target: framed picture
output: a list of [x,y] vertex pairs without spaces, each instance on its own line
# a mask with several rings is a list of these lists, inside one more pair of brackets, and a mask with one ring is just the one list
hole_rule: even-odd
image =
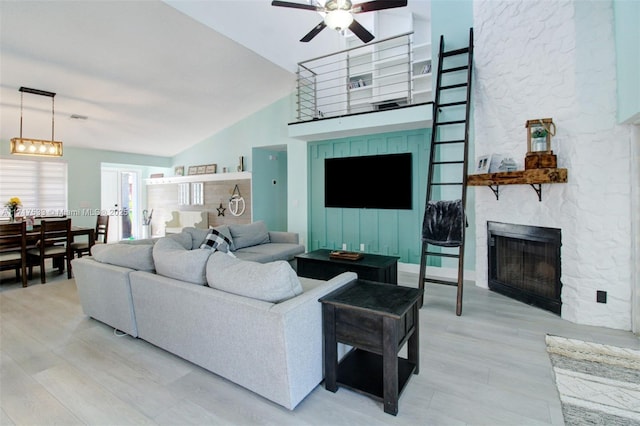
[[205,173],[208,174],[215,174],[217,171],[217,164],[210,164],[205,166]]
[[155,173],[150,175],[150,178],[160,178],[164,177],[164,174],[162,173]]
[[188,171],[188,175],[194,175],[198,174],[198,166],[189,166]]
[[206,166],[202,165],[201,166],[197,166],[197,174],[204,174],[206,169]]
[[184,176],[184,166],[176,166],[174,170],[174,175],[177,176]]
[[475,174],[484,174],[488,173],[490,165],[490,155],[484,155],[476,158],[476,169]]

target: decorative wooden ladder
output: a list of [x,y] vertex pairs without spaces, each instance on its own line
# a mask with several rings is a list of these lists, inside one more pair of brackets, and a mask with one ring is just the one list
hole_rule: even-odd
[[[432,202],[444,200],[461,200],[463,219],[466,225],[464,213],[466,207],[468,151],[468,139],[473,53],[473,28],[469,33],[469,47],[447,51],[444,50],[444,36],[440,37],[439,55],[435,96],[433,107],[433,125],[430,152],[426,201],[427,206]],[[462,225],[462,243],[456,247],[429,248],[440,244],[428,243],[423,237],[419,278],[419,288],[424,289],[425,282],[457,286],[456,315],[460,316],[462,311],[464,259],[464,225]],[[444,280],[426,277],[426,268],[430,257],[458,258],[457,281]]]

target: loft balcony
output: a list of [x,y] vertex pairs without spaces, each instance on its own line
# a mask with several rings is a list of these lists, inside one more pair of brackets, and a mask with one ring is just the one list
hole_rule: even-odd
[[[297,120],[289,125],[289,136],[307,140],[318,140],[324,138],[350,136],[357,134],[430,127],[432,111],[432,64],[430,43],[413,44],[413,31],[365,45],[351,48],[298,63],[297,80]],[[370,115],[375,112],[375,119]]]

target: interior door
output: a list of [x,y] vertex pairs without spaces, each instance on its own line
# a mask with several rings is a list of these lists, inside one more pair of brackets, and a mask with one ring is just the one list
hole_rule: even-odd
[[138,212],[139,208],[139,180],[140,172],[135,170],[129,170],[116,168],[102,167],[101,198],[101,209],[108,212],[110,217],[109,223],[108,238],[108,242],[114,242],[126,239],[136,238],[140,233],[140,220]]
[[120,240],[121,231],[120,230],[120,225],[115,214],[119,211],[118,184],[118,172],[114,169],[102,168],[101,179],[101,211],[109,213],[109,227],[107,237],[107,242],[115,242]]
[[119,220],[121,231],[121,239],[134,239],[139,233],[136,225],[138,224],[137,215],[138,208],[137,197],[138,188],[137,181],[138,174],[133,171],[120,171],[118,176],[119,180],[119,193],[120,215]]

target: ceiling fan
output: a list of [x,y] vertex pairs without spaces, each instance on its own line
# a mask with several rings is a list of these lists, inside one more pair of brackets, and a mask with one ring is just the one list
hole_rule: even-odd
[[354,19],[353,14],[407,6],[407,0],[380,0],[361,3],[353,5],[350,0],[329,0],[323,5],[304,4],[273,0],[271,6],[277,6],[309,10],[326,14],[323,20],[299,41],[304,42],[308,42],[311,40],[327,26],[333,29],[339,30],[349,29],[361,40],[366,44],[375,38],[371,33]]

